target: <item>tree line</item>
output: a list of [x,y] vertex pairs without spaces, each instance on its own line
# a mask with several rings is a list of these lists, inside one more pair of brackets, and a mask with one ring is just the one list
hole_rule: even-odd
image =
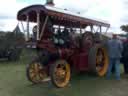
[[14,46],[23,46],[25,42],[25,37],[23,33],[21,32],[13,32],[9,31],[5,32],[6,31],[0,31],[0,49],[3,49],[8,48]]

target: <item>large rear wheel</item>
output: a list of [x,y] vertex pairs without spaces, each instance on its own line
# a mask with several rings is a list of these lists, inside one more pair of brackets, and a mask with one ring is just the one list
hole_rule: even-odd
[[41,63],[37,60],[32,61],[27,67],[26,72],[26,73],[28,80],[35,84],[36,83],[40,83],[44,81],[47,76],[46,69],[44,68],[43,67]]
[[89,61],[88,59],[89,63],[89,68],[91,73],[92,72],[98,75],[99,76],[104,76],[106,74],[108,67],[109,61],[107,52],[105,48],[101,46],[97,45],[99,46],[95,46],[90,49],[89,56]]
[[53,84],[57,87],[61,88],[64,87],[69,83],[71,75],[70,69],[70,65],[65,61],[63,60],[59,60],[55,62],[51,67],[50,73],[51,77],[51,80]]

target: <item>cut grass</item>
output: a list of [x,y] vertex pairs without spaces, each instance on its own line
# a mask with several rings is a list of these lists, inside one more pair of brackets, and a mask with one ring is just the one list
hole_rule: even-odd
[[49,82],[36,85],[32,85],[26,78],[26,65],[31,59],[30,57],[29,60],[26,59],[27,57],[24,59],[25,58],[21,58],[21,60],[16,62],[12,62],[2,61],[0,63],[0,96],[128,96],[127,92],[128,90],[128,76],[127,78],[122,77],[121,81],[117,81],[113,78],[110,80],[106,80],[103,76],[103,78],[96,77],[85,74],[76,75],[72,77],[72,79],[70,83],[67,87],[63,88],[56,88]]

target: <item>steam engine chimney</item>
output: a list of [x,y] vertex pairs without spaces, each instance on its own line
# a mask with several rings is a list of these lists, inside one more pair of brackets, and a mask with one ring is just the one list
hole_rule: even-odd
[[53,1],[54,0],[46,0],[46,4],[44,5],[54,6],[55,5]]

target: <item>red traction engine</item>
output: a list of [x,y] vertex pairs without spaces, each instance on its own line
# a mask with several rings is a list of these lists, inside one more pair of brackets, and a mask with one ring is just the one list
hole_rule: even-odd
[[64,87],[69,83],[71,76],[71,72],[72,70],[78,72],[89,72],[94,73],[99,76],[104,76],[107,70],[108,66],[108,58],[107,51],[105,47],[105,43],[102,37],[102,27],[107,28],[109,28],[110,25],[104,21],[93,19],[88,18],[86,17],[80,16],[80,14],[69,12],[71,11],[56,8],[56,7],[45,5],[33,5],[22,9],[18,12],[17,19],[20,21],[25,21],[27,22],[27,26],[28,38],[29,36],[29,25],[34,22],[35,26],[33,30],[34,36],[36,39],[36,44],[37,56],[27,67],[27,79],[34,83],[38,83],[43,82],[49,77],[54,85],[58,87]]

